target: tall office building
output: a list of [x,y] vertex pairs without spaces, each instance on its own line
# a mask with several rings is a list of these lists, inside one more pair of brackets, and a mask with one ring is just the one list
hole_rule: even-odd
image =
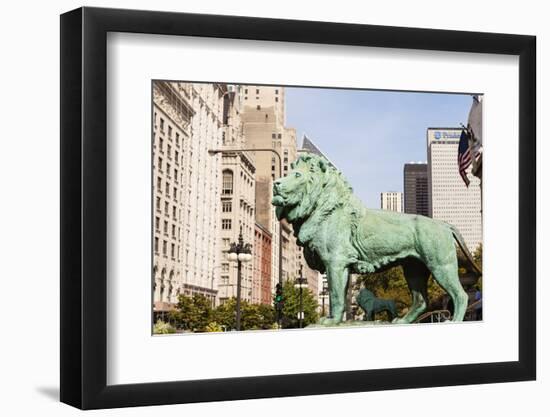
[[427,163],[415,162],[405,163],[403,176],[404,182],[404,212],[411,214],[419,214],[425,216],[429,216],[428,195],[428,167]]
[[302,140],[302,145],[300,149],[298,150],[298,154],[303,153],[310,153],[325,158],[329,163],[331,165],[336,168],[336,166],[320,149],[313,141],[313,140],[308,137],[308,136],[304,134]]
[[458,147],[462,128],[427,128],[428,174],[428,189],[429,193],[428,204],[430,216],[436,219],[443,220],[455,226],[461,233],[470,251],[474,251],[482,241],[482,225],[480,180],[472,175],[470,166],[467,173],[470,183],[468,188],[459,174],[458,165]]
[[[244,85],[242,90],[243,102],[241,117],[244,139],[247,148],[270,149],[275,149],[275,141],[282,138],[284,130],[284,91],[282,87],[273,87]],[[255,176],[255,222],[272,234],[272,290],[279,280],[280,270],[279,265],[280,255],[280,225],[275,215],[275,209],[271,204],[273,180],[279,177],[279,160],[274,153],[267,151],[251,152],[254,156],[256,169]],[[273,166],[275,166],[276,173],[273,173]]]
[[[236,297],[237,291],[237,263],[227,260],[227,253],[231,243],[238,241],[241,232],[244,242],[253,245],[255,222],[254,216],[255,208],[255,162],[253,156],[250,152],[232,151],[232,149],[243,149],[245,145],[240,116],[242,108],[241,86],[229,86],[224,96],[223,146],[221,174],[222,178],[222,186],[220,202],[221,223],[220,234],[221,251],[220,280],[218,284],[218,303],[224,303],[228,298]],[[241,264],[241,298],[247,301],[251,300],[255,280],[261,280],[254,273],[253,262]],[[257,256],[253,247],[253,256]]]
[[[285,87],[273,86],[259,86],[247,85],[243,87],[243,111],[241,116],[245,141],[248,148],[272,149],[277,153],[261,151],[254,153],[256,164],[256,222],[272,234],[272,290],[281,277],[284,280],[295,280],[299,275],[301,265],[304,275],[311,276],[311,272],[303,259],[301,248],[297,246],[291,225],[284,221],[280,222],[276,219],[274,207],[271,205],[273,181],[281,176],[285,176],[291,169],[290,164],[297,158],[296,132],[294,128],[285,126]],[[316,288],[316,280],[312,285]]]
[[216,285],[221,255],[219,248],[221,169],[221,158],[209,156],[208,150],[221,147],[223,130],[223,98],[226,88],[220,84],[198,84],[158,81],[153,84],[153,221],[154,226],[153,237],[154,259],[153,274],[154,312],[158,314],[168,310],[176,303],[178,294],[203,294],[214,302],[217,291]]
[[403,212],[403,193],[399,192],[392,191],[390,192],[382,192],[380,197],[381,199],[381,209],[391,211],[399,212]]

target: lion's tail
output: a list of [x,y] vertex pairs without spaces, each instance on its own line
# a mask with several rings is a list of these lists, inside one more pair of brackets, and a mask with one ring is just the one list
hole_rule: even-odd
[[480,269],[477,265],[462,236],[456,227],[452,225],[447,223],[447,226],[451,231],[455,240],[463,253],[466,257],[477,274],[480,276],[482,275],[482,271]]

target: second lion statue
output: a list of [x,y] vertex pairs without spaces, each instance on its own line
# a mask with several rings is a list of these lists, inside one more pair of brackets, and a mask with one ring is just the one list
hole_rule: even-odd
[[348,282],[351,273],[370,273],[401,265],[412,297],[412,304],[404,317],[394,319],[393,323],[411,323],[428,308],[427,281],[431,273],[436,281],[450,296],[454,305],[453,321],[462,321],[467,307],[468,297],[459,280],[457,255],[455,246],[456,242],[477,274],[481,275],[459,232],[450,224],[423,216],[371,209],[366,208],[354,194],[346,179],[325,158],[304,152],[291,166],[292,170],[286,177],[280,178],[274,182],[272,203],[276,208],[278,220],[285,219],[292,224],[297,243],[304,248],[304,258],[311,268],[327,274],[330,302],[330,315],[320,319],[320,325],[333,325],[342,323]]

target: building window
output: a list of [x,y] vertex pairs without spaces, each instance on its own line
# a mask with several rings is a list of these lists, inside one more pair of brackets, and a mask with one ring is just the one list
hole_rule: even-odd
[[158,160],[158,167],[159,171],[163,172],[162,171],[162,163],[163,161],[161,157],[159,157]]
[[171,245],[171,258],[174,259],[175,257],[175,245],[173,242]]
[[173,206],[172,215],[174,220],[176,220],[177,214],[177,210],[176,206]]
[[229,264],[227,263],[223,263],[222,266],[221,270],[223,271],[221,272],[229,272]]
[[172,133],[172,127],[170,126],[168,126],[168,137],[170,137],[171,139]]
[[158,232],[159,231],[160,225],[160,219],[161,218],[157,217],[155,219],[155,228]]
[[164,209],[165,215],[168,215],[169,213],[169,204],[170,203],[166,202],[165,203]]
[[175,138],[176,140],[176,145],[180,146],[179,145],[179,133],[176,132]]
[[174,225],[172,225],[172,237],[176,238],[174,237],[176,237],[176,226]]
[[176,169],[174,169],[174,177],[176,184],[178,181],[178,170]]
[[162,118],[160,118],[160,129],[163,133],[164,131],[164,119]]
[[165,188],[165,193],[168,198],[170,194],[170,184],[167,182],[166,181]]
[[258,109],[256,110],[261,110],[261,106],[259,105],[258,104],[256,108]]
[[277,97],[275,97],[275,102],[278,102],[279,100],[279,98]]
[[175,187],[173,187],[173,197],[176,202],[177,200],[177,188]]
[[167,176],[170,177],[171,164],[170,166],[170,164],[166,164],[166,168]]
[[260,92],[260,90],[258,89],[256,89],[256,94],[259,94]]
[[154,242],[154,249],[155,253],[157,253],[158,255],[159,245],[159,238],[157,237],[155,237]]
[[222,219],[222,230],[231,230],[231,219]]
[[276,139],[276,135],[277,137],[276,133],[272,133],[272,139]]
[[277,136],[278,139],[281,139],[282,136],[280,132]]
[[156,199],[156,208],[159,212],[160,211],[160,207],[161,199],[162,198],[158,197]]
[[275,94],[279,94],[279,90],[277,89],[275,89]]
[[227,195],[229,195],[233,193],[233,172],[229,170],[225,170],[223,171],[222,184],[222,194]]
[[163,240],[163,247],[162,252],[165,257],[167,253],[167,241],[165,240]]
[[174,157],[176,164],[179,164],[179,152],[176,150],[174,154],[175,155]]
[[245,94],[248,94],[248,90],[247,87],[244,91]]
[[167,154],[168,158],[171,158],[171,145],[167,145]]
[[161,186],[162,182],[160,177],[157,177],[157,189],[160,193],[161,189]]
[[166,221],[164,221],[164,225],[163,230],[164,234],[168,234],[168,222]]
[[223,201],[222,204],[222,212],[227,213],[232,211],[232,202],[230,201]]
[[228,248],[230,245],[230,239],[228,238],[223,238],[222,240],[222,244],[223,248]]

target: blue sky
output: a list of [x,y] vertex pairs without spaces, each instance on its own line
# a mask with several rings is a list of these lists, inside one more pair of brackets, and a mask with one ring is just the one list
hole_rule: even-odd
[[461,123],[466,124],[472,100],[471,95],[379,91],[302,88],[286,87],[286,125],[297,129],[299,146],[304,132],[342,172],[350,182],[355,192],[369,208],[379,208],[381,191],[403,191],[403,164],[412,161],[426,161],[426,128],[431,127],[458,127]]

